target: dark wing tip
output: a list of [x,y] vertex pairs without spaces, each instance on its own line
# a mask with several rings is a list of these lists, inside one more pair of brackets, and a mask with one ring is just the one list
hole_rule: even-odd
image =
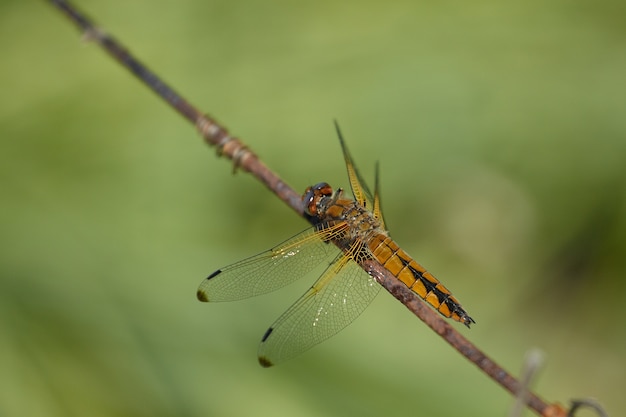
[[[205,291],[201,288],[197,290],[197,299],[203,302],[208,302],[209,300],[208,296]],[[207,280],[211,279],[220,274],[223,270],[219,269],[209,275],[206,279]]]
[[262,338],[261,343],[264,343],[266,341],[273,331],[274,330],[273,327],[269,327],[265,333]]
[[213,278],[221,273],[222,271],[223,270],[219,269],[217,270],[208,276],[207,279],[209,279]]
[[262,354],[261,353],[263,344],[267,341],[268,338],[272,333],[274,329],[273,327],[269,327],[263,336],[261,341],[261,345],[260,347],[258,360],[260,365],[265,368],[267,368],[273,366],[274,364],[271,360]]
[[197,292],[197,296],[198,300],[204,302],[208,302],[209,300],[206,293],[200,289]]
[[260,365],[265,368],[268,368],[274,365],[268,358],[260,356],[258,359]]
[[337,119],[334,119],[334,124],[336,131],[343,148],[345,148],[343,136],[338,122]]

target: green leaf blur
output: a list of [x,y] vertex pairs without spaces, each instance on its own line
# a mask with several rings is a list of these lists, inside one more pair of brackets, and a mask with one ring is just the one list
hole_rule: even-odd
[[[626,24],[621,1],[495,2],[253,1],[103,2],[84,0],[77,5],[193,103],[217,118],[297,190],[321,181],[348,186],[332,121],[337,118],[361,172],[371,179],[376,159],[381,162],[383,207],[390,231],[398,243],[451,289],[477,323],[472,329],[458,328],[508,370],[518,374],[525,351],[536,346],[546,353],[546,365],[534,387],[546,400],[566,403],[571,398],[596,397],[613,416],[626,409],[626,329],[620,317],[626,298]],[[256,347],[265,329],[315,280],[313,276],[274,294],[236,303],[202,304],[194,298],[198,283],[215,269],[273,246],[307,225],[244,172],[231,175],[232,167],[204,146],[194,129],[94,45],[85,42],[67,20],[45,2],[0,1],[0,136],[0,416],[392,416],[505,415],[513,400],[432,333],[385,292],[350,328],[299,358],[267,371],[256,364]]]

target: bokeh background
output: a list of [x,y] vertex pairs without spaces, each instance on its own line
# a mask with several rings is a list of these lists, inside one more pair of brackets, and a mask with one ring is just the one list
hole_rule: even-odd
[[[517,374],[528,349],[539,348],[546,354],[546,363],[534,386],[545,399],[566,403],[572,398],[595,397],[616,417],[626,410],[626,324],[626,20],[623,1],[564,1],[508,3],[493,1],[315,1],[81,1],[77,4],[194,104],[215,116],[298,191],[319,180],[346,187],[346,176],[331,120],[337,117],[361,171],[371,179],[375,160],[381,161],[385,216],[393,237],[450,288],[477,321],[473,329],[458,328],[506,368]],[[75,28],[44,1],[1,0],[0,5],[0,245],[0,416],[394,416],[505,415],[513,400],[384,292],[359,319],[341,334],[292,361],[267,371],[256,364],[256,347],[264,331],[314,280],[311,276],[277,293],[236,303],[202,304],[194,298],[198,283],[214,269],[270,247],[306,227],[305,223],[246,173],[231,174],[231,165],[204,146],[194,129],[94,45],[82,42]]]

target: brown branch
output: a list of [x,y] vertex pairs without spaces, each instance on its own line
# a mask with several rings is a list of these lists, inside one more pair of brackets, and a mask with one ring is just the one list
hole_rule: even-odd
[[[183,98],[134,57],[116,40],[98,28],[84,15],[66,1],[60,0],[48,0],[59,9],[83,31],[85,38],[96,42],[110,55],[189,121],[194,124],[208,145],[217,147],[219,153],[233,161],[235,169],[239,167],[250,173],[264,184],[283,201],[304,218],[300,194],[293,190],[265,165],[238,139],[229,135],[227,130],[210,117],[202,113]],[[377,262],[365,261],[361,266],[370,274],[389,292],[448,343],[505,389],[515,395],[523,388],[520,382],[493,361],[464,337],[413,292]],[[557,403],[551,404],[547,403],[532,392],[527,392],[526,405],[543,417],[566,417],[567,411]]]
[[282,200],[302,217],[301,195],[293,190],[265,165],[238,139],[229,135],[228,131],[208,115],[204,114],[194,107],[132,55],[127,49],[104,31],[97,27],[83,14],[67,1],[61,0],[48,0],[55,6],[63,12],[70,20],[76,24],[83,33],[84,39],[96,42],[113,58],[126,68],[150,89],[177,111],[186,119],[195,125],[208,145],[217,147],[221,154],[234,161],[235,169],[239,167],[255,176]]
[[[407,287],[378,263],[374,261],[366,261],[364,266],[366,271],[372,275],[383,287],[454,348],[484,372],[493,380],[515,396],[523,387],[518,380],[501,367],[456,330],[436,312],[418,297]],[[549,404],[532,392],[527,391],[526,405],[543,417],[566,417],[566,411],[559,403]]]

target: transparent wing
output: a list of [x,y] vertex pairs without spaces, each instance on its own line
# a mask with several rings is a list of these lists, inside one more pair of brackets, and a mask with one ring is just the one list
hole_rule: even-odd
[[347,170],[351,189],[356,201],[363,206],[364,206],[371,210],[374,199],[371,192],[363,178],[360,174],[350,154],[337,122],[336,120],[335,123],[336,131],[338,135],[344,156],[344,160]]
[[382,212],[382,205],[380,197],[380,181],[379,183],[380,175],[379,166],[378,161],[375,166],[375,192],[373,202],[373,206],[372,210],[374,217],[378,219],[380,223],[381,228],[386,229],[384,218]]
[[300,278],[332,255],[336,255],[339,250],[333,243],[327,243],[339,227],[331,227],[320,231],[313,229],[308,229],[300,233],[271,249],[218,270],[213,273],[200,284],[197,293],[198,299],[202,301],[230,301],[243,299],[273,291],[286,285]]
[[380,285],[345,254],[340,254],[313,286],[268,329],[261,342],[258,353],[261,366],[268,367],[296,356],[337,333],[359,316],[379,292]]

